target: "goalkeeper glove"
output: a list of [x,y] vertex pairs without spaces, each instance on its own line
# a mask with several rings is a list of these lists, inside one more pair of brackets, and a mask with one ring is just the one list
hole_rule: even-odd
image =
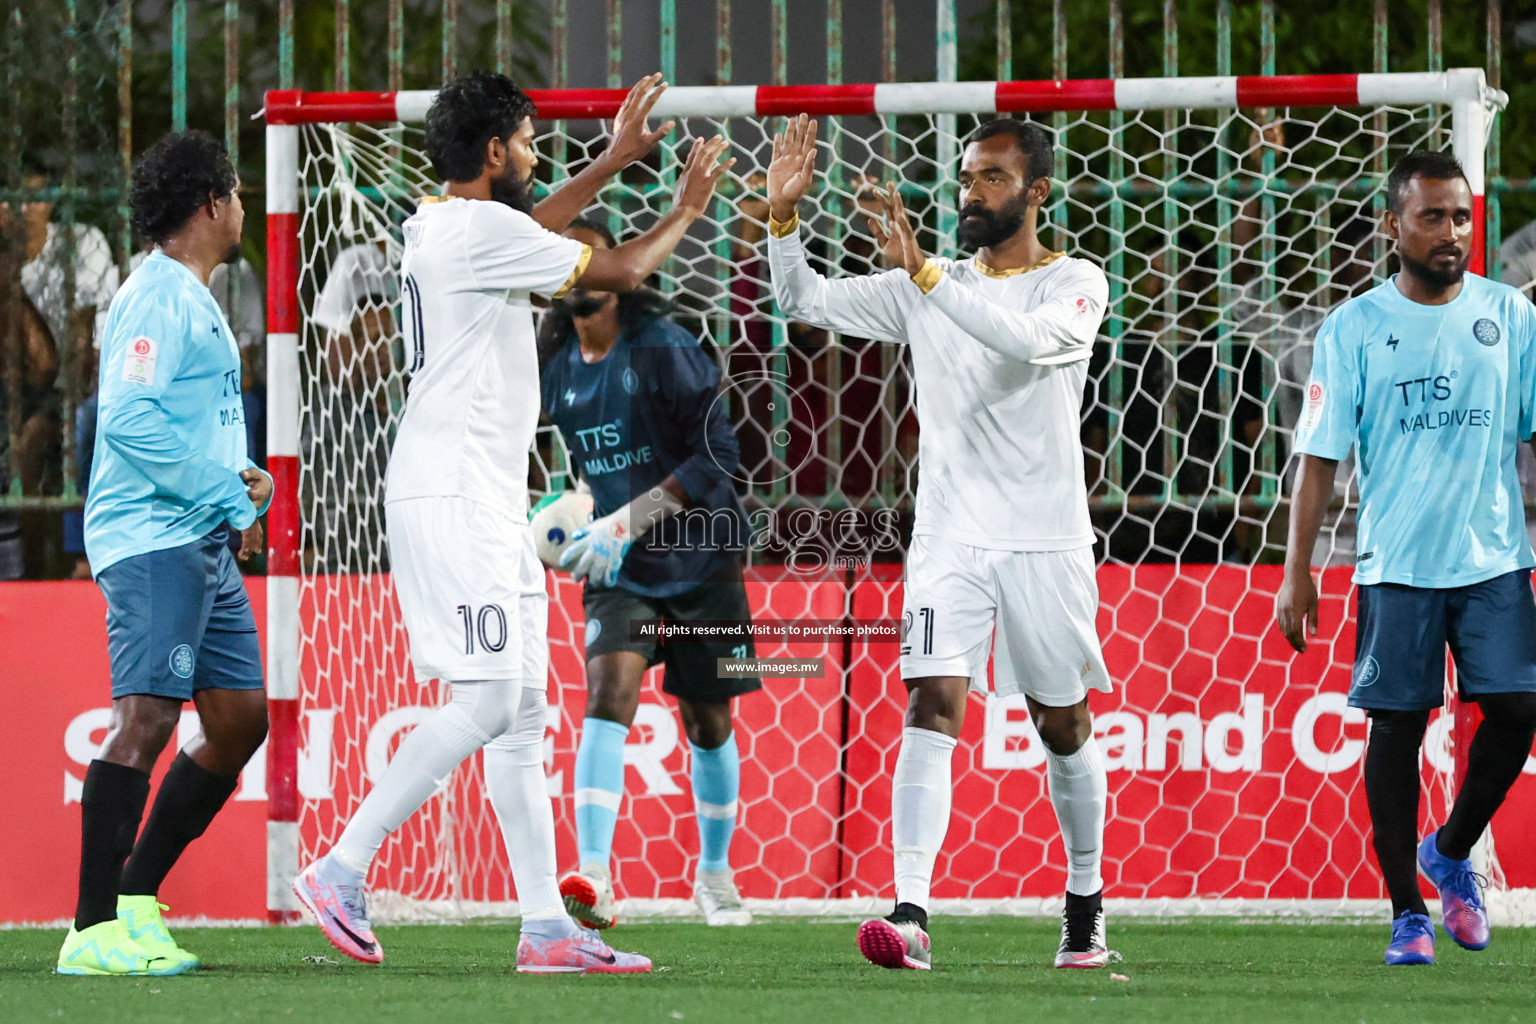
[[605,587],[614,586],[630,547],[664,518],[682,509],[683,503],[663,487],[657,486],[610,514],[593,521],[587,528],[577,532],[561,557],[561,566],[569,569],[576,580],[587,578],[591,583]]

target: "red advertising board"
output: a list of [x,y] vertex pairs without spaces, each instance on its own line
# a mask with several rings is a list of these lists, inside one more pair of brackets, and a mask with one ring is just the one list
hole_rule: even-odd
[[[1100,568],[1100,632],[1117,690],[1090,698],[1111,779],[1105,884],[1110,895],[1133,897],[1375,898],[1381,891],[1369,846],[1360,770],[1367,725],[1343,703],[1354,636],[1344,608],[1348,573],[1329,571],[1323,583],[1322,634],[1307,655],[1293,657],[1270,625],[1277,568],[1107,566]],[[828,658],[822,680],[772,681],[737,705],[737,730],[743,757],[741,825],[732,857],[746,895],[777,898],[890,894],[889,780],[900,738],[904,700],[893,646],[820,641],[758,646],[758,655]],[[7,838],[0,846],[0,921],[54,920],[71,915],[78,858],[80,780],[107,727],[109,692],[102,598],[91,583],[0,583],[6,713],[0,720]],[[306,599],[311,617],[351,609],[367,626],[311,645],[305,676],[350,665],[349,683],[315,695],[305,707],[300,772],[307,846],[323,848],[411,726],[438,700],[436,686],[410,683],[396,635],[393,599],[379,579],[319,579]],[[1051,896],[1061,892],[1065,863],[1045,785],[1044,754],[1020,700],[973,700],[955,763],[954,815],[935,877],[935,897]],[[686,748],[673,703],[652,672],[627,749],[627,796],[614,843],[622,896],[686,897],[697,847]],[[513,896],[497,829],[481,792],[478,758],[382,852],[372,885],[424,896],[499,901]],[[265,916],[265,792],[261,769],[251,769],[232,803],[173,873],[162,896],[178,916],[257,919]],[[586,699],[579,660],[580,591],[562,577],[553,589],[549,768],[562,866],[575,862],[571,796],[575,742]],[[867,579],[852,586],[787,578],[748,586],[758,616],[779,619],[874,619],[900,616],[900,583]],[[1536,886],[1536,866],[1523,853],[1536,833],[1536,758],[1494,823],[1508,884]],[[1450,763],[1448,717],[1436,716],[1426,748],[1424,820],[1441,821]],[[266,588],[254,580],[250,591],[261,622]],[[197,728],[190,707],[178,743]]]

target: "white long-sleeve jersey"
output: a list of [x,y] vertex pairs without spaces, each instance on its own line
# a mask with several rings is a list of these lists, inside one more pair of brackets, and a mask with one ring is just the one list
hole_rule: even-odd
[[911,345],[916,389],[920,469],[913,533],[945,537],[981,548],[1014,551],[1068,550],[1093,544],[1080,439],[1080,413],[1091,347],[1107,310],[1108,282],[1098,265],[1061,254],[1029,271],[995,272],[974,258],[962,261],[935,258],[919,277],[923,289],[903,270],[831,281],[812,270],[794,224],[770,232],[768,252],[774,294],[784,316],[843,334]]

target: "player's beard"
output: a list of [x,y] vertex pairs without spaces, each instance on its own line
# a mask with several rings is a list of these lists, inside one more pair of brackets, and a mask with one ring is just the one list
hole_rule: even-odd
[[242,242],[237,241],[229,248],[220,261],[221,263],[231,265],[237,264],[243,255],[243,246]]
[[1419,262],[1400,250],[1398,254],[1404,272],[1430,286],[1439,289],[1450,288],[1460,283],[1470,263],[1471,253],[1469,248],[1460,258],[1453,269],[1447,270],[1440,269],[1428,263]]
[[572,317],[577,318],[589,317],[602,311],[607,301],[604,295],[582,291],[573,294],[566,301]]
[[506,171],[500,176],[490,180],[491,198],[521,212],[530,213],[534,207],[531,175],[526,179],[519,176],[516,168],[509,164]]
[[[1023,225],[1028,207],[1027,198],[1021,194],[994,212],[978,204],[971,204],[961,209],[957,237],[962,248],[968,251],[975,251],[1001,244],[1017,233]],[[966,220],[974,215],[975,219]]]

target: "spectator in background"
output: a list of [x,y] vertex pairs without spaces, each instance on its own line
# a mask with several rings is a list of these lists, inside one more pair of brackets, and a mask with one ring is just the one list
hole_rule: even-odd
[[[1240,253],[1234,276],[1242,289],[1230,312],[1234,338],[1244,346],[1240,361],[1241,394],[1234,419],[1234,438],[1247,465],[1242,492],[1247,497],[1260,491],[1259,461],[1266,434],[1274,433],[1275,471],[1287,478],[1292,426],[1299,421],[1311,366],[1314,337],[1330,308],[1374,286],[1376,224],[1369,207],[1346,210],[1338,223],[1328,224],[1328,210],[1319,211],[1326,241],[1320,245],[1313,231],[1292,239],[1277,239],[1277,250],[1303,253],[1308,264],[1292,277],[1285,278],[1278,267],[1264,264],[1262,245],[1265,224],[1259,195],[1247,200],[1233,229],[1233,241]],[[1355,518],[1348,510],[1359,503],[1352,454],[1335,477],[1335,507],[1328,511],[1312,555],[1315,568],[1355,565]],[[1284,126],[1272,110],[1261,107],[1244,161],[1250,173],[1261,174],[1263,151],[1275,150],[1278,174],[1287,166]],[[1266,545],[1283,553],[1283,537],[1267,539],[1263,523],[1239,515],[1234,529],[1235,555],[1244,562],[1258,558]],[[1268,524],[1283,533],[1286,520],[1276,515]],[[1318,284],[1320,271],[1326,271],[1326,284]]]
[[[0,370],[4,371],[0,378],[0,499],[9,494],[12,475],[11,437],[20,434],[29,411],[39,405],[39,396],[49,393],[57,368],[56,349],[46,325],[20,287],[19,262],[14,256],[16,250],[0,237]],[[0,580],[20,579],[25,572],[20,520],[17,512],[0,509]]]
[[[69,232],[53,221],[53,202],[41,199],[22,204],[20,226],[25,250],[19,278],[23,292],[42,319],[55,346],[58,370],[40,408],[28,418],[19,441],[19,470],[24,494],[59,493],[62,488],[62,413],[68,401],[77,402],[95,391],[96,352],[108,305],[119,284],[119,272],[104,233],[94,226],[76,223]],[[49,185],[46,176],[36,171],[23,177],[24,188],[40,192]],[[69,277],[73,276],[73,294],[68,287]]]
[[397,272],[390,255],[391,236],[384,234],[370,242],[353,244],[339,252],[316,299],[310,320],[327,332],[328,361],[336,371],[350,362],[377,359],[378,344],[394,337],[393,308],[399,293]]
[[1531,297],[1536,281],[1536,221],[1505,237],[1500,247],[1501,282],[1521,290]]
[[382,233],[372,241],[351,245],[339,251],[317,296],[310,320],[324,331],[321,352],[307,367],[302,439],[308,470],[302,478],[300,499],[310,525],[303,541],[306,570],[333,572],[380,572],[389,567],[383,531],[383,484],[398,405],[398,338],[393,309],[399,293],[397,270],[390,254],[391,236]]

